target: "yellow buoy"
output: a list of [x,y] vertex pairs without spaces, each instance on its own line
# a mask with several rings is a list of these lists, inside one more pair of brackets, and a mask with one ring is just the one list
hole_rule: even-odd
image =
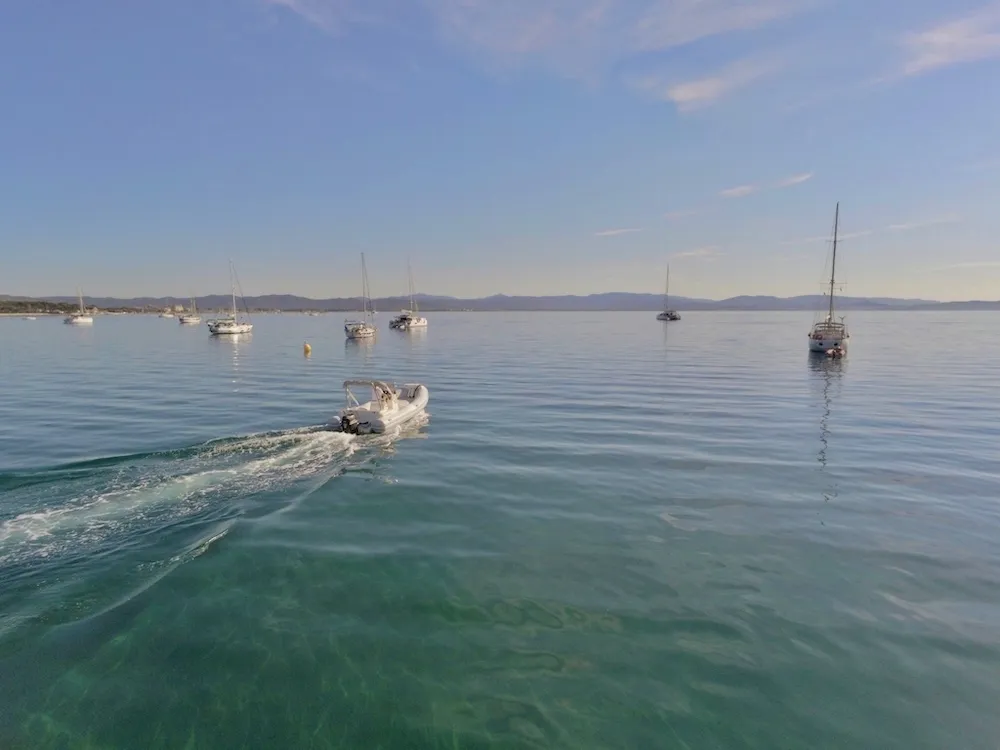
[[311,347],[308,343],[304,343],[303,348],[303,352],[305,356],[309,356],[311,353]]

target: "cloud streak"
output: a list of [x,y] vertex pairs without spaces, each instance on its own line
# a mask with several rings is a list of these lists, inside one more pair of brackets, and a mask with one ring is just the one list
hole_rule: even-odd
[[700,247],[690,250],[674,254],[670,257],[673,259],[696,258],[707,258],[715,256],[719,254],[718,250],[719,250],[718,246],[712,245]]
[[[812,7],[814,0],[591,0],[419,0],[415,3],[399,0],[263,0],[297,13],[305,20],[329,32],[341,31],[347,25],[376,17],[375,5],[385,21],[413,8],[429,18],[441,42],[462,50],[492,67],[503,69],[531,66],[559,74],[588,80],[601,76],[623,60],[663,51],[721,35],[753,31]],[[736,66],[725,75],[681,85],[677,96],[690,104],[710,97],[713,88],[728,90],[751,74],[745,67]]]
[[603,230],[594,233],[594,236],[599,237],[609,237],[638,232],[642,231],[641,228],[616,228],[614,229]]
[[811,179],[814,176],[812,172],[793,175],[782,180],[777,183],[776,187],[781,188],[793,186],[801,184]]
[[686,113],[707,107],[734,93],[751,85],[762,78],[778,69],[777,63],[757,60],[741,60],[712,75],[696,79],[680,82],[661,75],[651,75],[630,79],[629,84],[632,89],[654,99],[673,103],[681,113]]
[[719,196],[725,198],[738,198],[747,196],[757,192],[760,190],[760,186],[752,184],[747,184],[724,189],[719,192]]
[[[873,229],[866,229],[853,232],[839,234],[838,239],[842,241],[860,238],[886,232],[893,232],[910,231],[945,224],[961,222],[961,217],[953,213],[930,219],[891,224],[881,228]],[[832,235],[821,235],[785,241],[781,245],[792,245],[832,241]]]
[[970,262],[960,262],[936,267],[929,270],[936,271],[956,270],[969,269],[1000,268],[1000,261],[972,261]]
[[926,220],[921,220],[905,223],[890,224],[886,229],[890,231],[906,231],[921,228],[950,223],[956,223],[961,220],[959,216],[954,213],[943,216]]
[[976,62],[1000,57],[1000,3],[993,3],[965,16],[940,23],[926,29],[904,35],[900,41],[904,57],[899,74],[903,76],[913,76],[956,65]]
[[804,172],[789,176],[771,185],[764,185],[753,183],[741,185],[725,189],[719,192],[719,196],[725,198],[739,198],[748,196],[763,190],[772,189],[780,189],[800,185],[810,180],[813,176],[813,172]]

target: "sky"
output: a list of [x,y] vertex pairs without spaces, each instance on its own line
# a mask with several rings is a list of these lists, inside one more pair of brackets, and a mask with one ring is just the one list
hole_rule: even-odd
[[669,263],[672,295],[720,299],[741,294],[792,295],[818,293],[828,258],[835,206],[840,201],[838,276],[846,295],[1000,300],[1000,3],[924,0],[91,0],[1,0],[0,5],[0,294],[39,295],[154,296],[225,293],[232,257],[246,294],[291,293],[323,298],[360,294],[360,253],[365,252],[373,297],[404,293],[409,258],[419,292],[463,296],[661,292]]

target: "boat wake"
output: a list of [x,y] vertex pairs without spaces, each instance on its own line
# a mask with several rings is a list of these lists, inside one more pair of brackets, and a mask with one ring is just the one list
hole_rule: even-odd
[[399,438],[416,437],[427,417],[377,437],[354,437],[320,426],[220,439],[178,450],[118,456],[29,471],[0,472],[0,654],[34,629],[79,621],[133,599],[176,567],[196,558],[224,538],[239,520],[254,521],[293,508],[339,474],[363,468],[379,457],[392,453]]
[[372,439],[358,438],[318,426],[220,439],[178,450],[119,456],[30,471],[0,473],[0,492],[5,498],[0,510],[0,569],[22,562],[91,555],[111,546],[116,547],[193,519],[211,523],[242,515],[255,497],[270,490],[283,490],[308,480],[325,481],[351,467],[351,462],[364,463],[379,452],[391,451],[393,441],[415,430],[397,431]]

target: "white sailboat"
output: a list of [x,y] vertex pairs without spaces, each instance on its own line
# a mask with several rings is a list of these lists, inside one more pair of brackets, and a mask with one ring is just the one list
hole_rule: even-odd
[[831,271],[828,293],[828,310],[824,319],[814,324],[808,335],[810,353],[824,353],[829,356],[840,357],[846,352],[847,341],[850,336],[843,317],[835,319],[834,302],[836,259],[838,243],[839,211],[839,201],[835,210],[835,219],[833,237]]
[[190,307],[189,311],[178,316],[178,320],[179,324],[196,324],[201,322],[201,318],[197,313],[196,302],[193,296],[190,301]]
[[681,317],[677,311],[670,308],[669,305],[669,263],[667,269],[664,302],[664,310],[657,315],[657,320],[664,321],[676,321],[681,319]]
[[408,309],[404,310],[395,318],[390,323],[390,328],[405,330],[409,330],[419,328],[426,328],[428,324],[427,319],[419,315],[417,305],[415,298],[415,290],[413,281],[412,268],[408,262],[408,279],[410,304]]
[[[249,321],[249,315],[242,321],[238,316],[236,304],[236,290],[238,282],[232,260],[230,260],[230,267],[232,302],[231,315],[208,321],[207,325],[212,335],[235,335],[248,333],[252,331],[253,326]],[[244,299],[241,290],[241,301]]]
[[93,318],[86,310],[83,299],[82,292],[78,286],[79,311],[72,313],[64,319],[64,323],[74,325],[86,325],[94,323]]
[[345,334],[348,339],[366,339],[373,338],[377,332],[377,328],[374,323],[374,315],[371,303],[367,272],[364,253],[361,254],[363,288],[362,292],[363,320],[357,320],[347,319],[344,326]]

